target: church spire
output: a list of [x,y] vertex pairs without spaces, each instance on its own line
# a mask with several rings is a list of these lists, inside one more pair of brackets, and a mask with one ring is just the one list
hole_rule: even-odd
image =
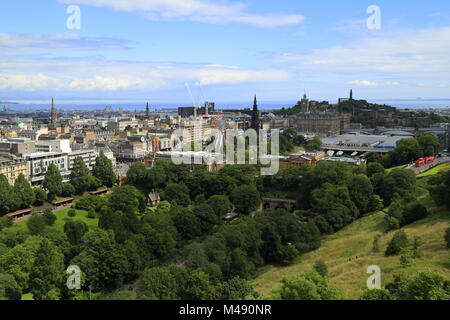
[[52,96],[51,116],[51,124],[55,124],[57,119],[56,109],[55,108],[54,103],[54,99]]
[[256,94],[255,93],[253,107],[251,124],[251,128],[259,132],[260,126],[260,117],[258,109],[257,100]]

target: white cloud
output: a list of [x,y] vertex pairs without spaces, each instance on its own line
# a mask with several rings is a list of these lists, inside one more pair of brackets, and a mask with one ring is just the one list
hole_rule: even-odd
[[292,25],[297,25],[303,22],[304,16],[297,14],[261,14],[249,13],[245,11],[247,5],[237,2],[231,3],[227,1],[195,0],[59,0],[60,2],[70,4],[90,5],[100,7],[110,7],[117,11],[134,12],[150,20],[172,20],[193,21],[214,24],[239,23],[260,27],[278,27]]
[[16,51],[20,49],[30,50],[53,50],[57,49],[72,50],[88,50],[111,49],[128,49],[127,45],[128,41],[117,39],[102,37],[82,37],[76,34],[37,35],[25,34],[20,34],[0,33],[0,47],[4,53],[7,49]]
[[22,90],[26,91],[47,90],[90,91],[103,91],[110,92],[124,90],[159,90],[183,87],[185,82],[199,82],[205,85],[254,83],[272,83],[290,80],[290,73],[283,71],[270,69],[262,70],[239,69],[235,67],[189,64],[116,61],[107,60],[94,57],[84,59],[70,58],[60,58],[56,59],[45,57],[13,57],[7,56],[0,60],[0,90]]
[[14,90],[33,91],[51,88],[58,90],[62,88],[62,84],[59,79],[42,74],[34,74],[30,75],[22,74],[0,74],[0,90]]
[[316,49],[304,54],[284,53],[274,58],[279,62],[296,62],[300,68],[312,68],[316,70],[355,72],[372,71],[386,73],[441,73],[449,71],[450,63],[448,56],[450,49],[450,27],[405,31],[393,33],[384,33],[377,36],[370,36],[345,46],[338,46]]
[[401,84],[398,82],[389,82],[391,81],[385,82],[377,82],[365,80],[356,80],[352,81],[348,84],[365,87],[370,87],[389,86],[397,86]]

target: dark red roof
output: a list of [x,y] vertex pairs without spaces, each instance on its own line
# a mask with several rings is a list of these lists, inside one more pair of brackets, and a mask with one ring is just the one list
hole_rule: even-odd
[[6,214],[6,216],[14,216],[26,213],[30,213],[32,210],[32,208],[27,208],[29,209],[24,209],[13,212]]

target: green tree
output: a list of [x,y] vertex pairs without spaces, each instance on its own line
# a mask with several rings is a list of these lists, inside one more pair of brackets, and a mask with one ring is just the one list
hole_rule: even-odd
[[32,203],[36,206],[40,206],[44,204],[48,199],[47,197],[47,193],[43,189],[39,188],[34,188],[33,191],[35,199],[34,203]]
[[420,249],[420,246],[423,244],[420,237],[418,236],[414,236],[412,247],[412,257],[415,259],[420,258],[422,255],[422,253]]
[[44,216],[46,223],[46,224],[50,226],[54,224],[57,219],[56,215],[55,215],[51,209],[48,208],[44,210],[43,218]]
[[48,225],[47,223],[47,219],[45,217],[38,215],[33,215],[27,222],[27,227],[31,235],[39,235],[43,233],[46,229]]
[[193,212],[195,216],[196,216],[200,224],[200,228],[203,234],[204,234],[210,231],[219,221],[217,216],[212,207],[205,203],[193,207]]
[[217,288],[217,294],[220,299],[235,300],[244,300],[250,297],[255,297],[257,294],[253,291],[252,287],[247,280],[239,277],[234,277],[226,281],[220,283]]
[[399,230],[401,231],[396,232],[393,237],[389,242],[387,248],[385,252],[385,256],[390,256],[395,255],[400,253],[402,249],[407,247],[409,243],[408,238],[407,240],[407,235],[404,230]]
[[127,186],[116,187],[113,191],[109,198],[109,206],[111,211],[134,212],[141,211],[144,203],[144,198],[141,192],[134,187],[126,185]]
[[232,205],[228,197],[224,195],[214,195],[207,200],[207,204],[211,206],[216,214],[219,220],[222,221],[226,214],[231,210],[232,206]]
[[403,213],[402,221],[402,225],[406,225],[416,221],[424,218],[428,215],[428,211],[426,207],[420,203],[418,202],[414,202],[408,205],[407,205]]
[[48,198],[50,201],[55,199],[56,197],[61,195],[62,191],[62,178],[59,170],[56,166],[56,165],[52,163],[48,167],[43,183],[44,188],[48,190]]
[[8,213],[9,212],[14,211],[20,207],[20,201],[16,196],[15,191],[14,193],[13,187],[11,187],[7,178],[2,174],[0,174],[0,216],[1,216]]
[[450,249],[450,228],[448,228],[445,233],[445,238],[446,244],[448,249]]
[[84,193],[89,187],[89,170],[84,161],[82,157],[76,157],[74,160],[73,167],[70,174],[70,183],[72,184],[75,189],[76,194],[80,195]]
[[140,162],[136,162],[131,165],[127,172],[127,179],[130,184],[136,187],[142,188],[146,188],[145,187],[147,180],[147,173],[148,169],[144,163]]
[[306,142],[305,150],[309,152],[318,151],[320,148],[322,144],[320,137],[316,136]]
[[374,289],[372,290],[366,289],[363,293],[360,298],[360,300],[392,300],[392,297],[389,291],[385,289]]
[[98,290],[109,290],[117,288],[122,285],[129,275],[130,271],[130,265],[122,247],[116,243],[113,231],[107,231],[100,228],[96,228],[88,232],[85,236],[85,243],[79,255],[72,260],[72,264],[79,266],[86,276],[86,283],[93,286]]
[[388,173],[384,181],[383,188],[384,191],[382,195],[385,205],[390,205],[391,202],[395,194],[397,194],[403,198],[406,196],[414,194],[416,187],[416,179],[415,175],[413,171],[408,169],[394,169]]
[[243,185],[234,189],[231,195],[232,202],[236,209],[241,213],[245,214],[249,214],[253,211],[257,209],[261,202],[260,194],[255,186],[249,185]]
[[113,169],[112,165],[112,161],[105,156],[103,152],[100,152],[100,153],[97,157],[94,165],[92,171],[93,176],[100,180],[102,185],[103,185],[107,187],[113,187],[113,186],[116,182],[116,176]]
[[367,166],[367,176],[370,177],[371,177],[378,173],[384,174],[385,173],[385,169],[382,164],[381,164],[378,162],[369,162]]
[[328,267],[326,263],[322,260],[317,260],[314,265],[314,269],[323,277],[327,277],[328,275]]
[[150,268],[143,271],[138,284],[138,290],[141,292],[140,297],[144,299],[151,300],[174,300],[178,299],[177,294],[177,284],[175,279],[168,269],[164,267],[157,267],[153,268]]
[[170,202],[174,202],[174,201],[179,205],[185,206],[189,205],[191,201],[189,195],[189,190],[185,184],[170,183],[165,187],[163,192],[162,194],[164,199]]
[[82,221],[78,220],[76,221],[69,221],[64,224],[64,232],[73,246],[79,244],[84,234],[88,231],[88,227],[86,223]]
[[417,139],[423,154],[423,156],[434,156],[438,153],[440,146],[441,145],[438,137],[433,134],[421,134]]
[[413,264],[413,253],[411,249],[407,248],[401,248],[400,253],[401,254],[400,259],[400,263],[403,268],[405,268]]
[[23,174],[19,174],[18,178],[15,181],[13,190],[19,202],[19,207],[23,209],[28,208],[32,205],[35,200],[35,196],[30,184],[26,179]]
[[314,270],[303,273],[299,275],[293,275],[284,277],[281,281],[282,284],[280,293],[281,299],[286,300],[338,300],[342,299],[342,294],[338,289],[330,285],[328,278],[324,278]]
[[18,284],[24,291],[28,289],[29,286],[30,272],[35,260],[36,253],[40,245],[41,239],[40,237],[36,237],[32,236],[34,237],[30,237],[22,243],[15,246],[7,252],[0,256],[0,270],[5,273],[12,275]]
[[75,194],[76,191],[74,186],[70,183],[64,183],[62,187],[62,191],[61,195],[64,197],[70,197]]
[[[36,257],[30,273],[30,292],[32,293],[35,300],[46,300],[55,295],[55,290],[57,295],[61,286],[64,273],[64,259],[63,255],[54,244],[47,239],[43,238],[41,242],[36,254]],[[51,294],[53,289],[53,295]]]
[[374,193],[372,184],[370,180],[366,175],[361,174],[359,175],[355,175],[350,178],[347,183],[348,188],[351,199],[358,209],[360,213],[365,213],[369,212],[373,209],[374,197]]
[[0,300],[21,300],[22,293],[22,289],[18,284],[12,275],[0,273]]
[[394,277],[394,281],[386,285],[386,289],[398,300],[450,300],[450,281],[440,275],[430,272],[422,272],[413,277],[409,277],[403,274],[397,275]]
[[188,279],[187,288],[185,288],[186,294],[188,300],[212,300],[216,298],[217,293],[214,287],[211,283],[208,275],[200,270],[195,270],[190,273]]

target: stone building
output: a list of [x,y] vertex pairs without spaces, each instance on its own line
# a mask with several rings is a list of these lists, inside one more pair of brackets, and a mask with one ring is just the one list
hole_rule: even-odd
[[303,112],[289,117],[289,126],[295,129],[299,132],[306,134],[315,134],[321,136],[328,136],[339,135],[343,129],[349,128],[350,126],[351,115],[347,114],[341,114],[337,112]]
[[28,171],[28,166],[26,161],[22,159],[16,159],[0,158],[0,174],[2,174],[7,178],[9,182],[12,186],[20,174],[23,174],[26,179],[28,180],[29,176]]

